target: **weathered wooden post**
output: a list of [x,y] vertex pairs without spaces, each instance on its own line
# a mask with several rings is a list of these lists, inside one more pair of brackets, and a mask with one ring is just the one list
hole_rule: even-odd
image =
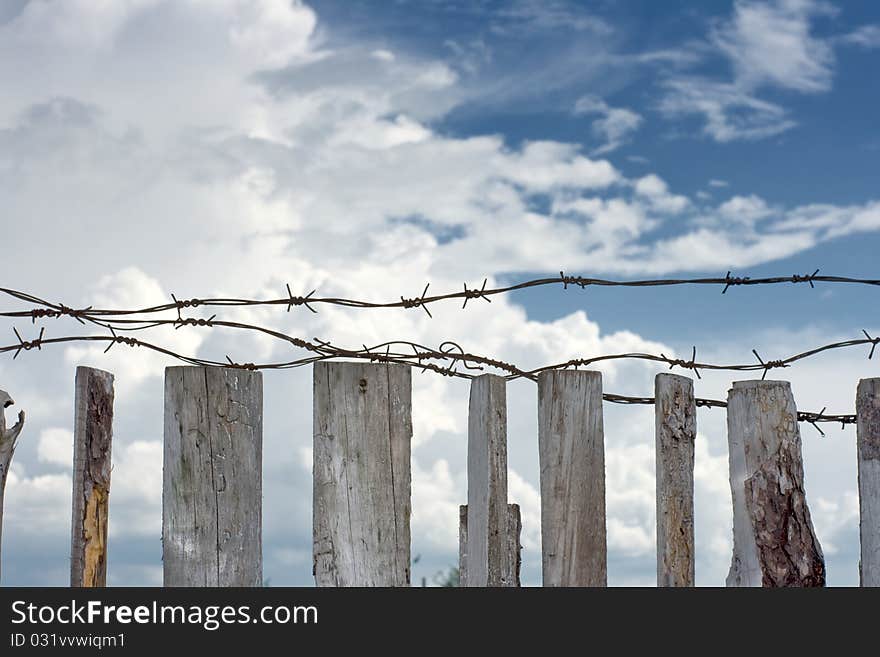
[[733,524],[734,542],[732,562],[727,580],[727,586],[825,586],[825,564],[820,545],[813,528],[805,496],[801,444],[795,405],[788,381],[742,381],[734,383],[728,394],[728,434],[731,490],[733,502]]
[[333,362],[314,363],[314,421],[313,572],[318,586],[410,586],[411,441],[412,435],[411,402],[411,369],[406,365]]
[[860,517],[860,584],[865,587],[880,587],[880,378],[862,379],[858,385],[856,402],[858,471]]
[[506,381],[503,377],[487,374],[472,379],[470,391],[468,429],[468,465],[467,544],[465,549],[468,563],[467,586],[480,587],[515,586],[515,573],[511,572],[508,552],[510,540],[508,522]]
[[607,555],[605,501],[605,474],[602,402],[602,378],[598,371],[545,371],[538,376],[538,404],[543,586],[607,586]]
[[71,587],[106,587],[108,520],[114,399],[114,375],[108,372],[87,367],[77,367],[75,381],[75,401],[71,543]]
[[7,392],[0,390],[0,546],[2,546],[2,531],[4,498],[6,482],[11,463],[17,443],[17,439],[23,427],[25,419],[25,411],[20,411],[18,415],[18,421],[11,429],[6,428],[5,409],[15,403]]
[[[507,543],[504,557],[507,561],[502,567],[505,577],[504,586],[517,587],[521,585],[520,577],[521,565],[521,518],[519,504],[507,504],[507,525],[506,529]],[[459,514],[460,518],[459,535],[460,552],[459,557],[459,587],[468,587],[468,560],[467,556],[468,536],[468,505],[461,505]]]
[[658,374],[655,379],[656,489],[657,585],[661,587],[694,587],[695,575],[694,546],[694,443],[696,435],[696,409],[692,379],[672,374]]
[[261,373],[235,368],[205,367],[170,367],[165,370],[164,471],[163,476],[163,558],[165,586],[262,586],[262,581],[262,377]]

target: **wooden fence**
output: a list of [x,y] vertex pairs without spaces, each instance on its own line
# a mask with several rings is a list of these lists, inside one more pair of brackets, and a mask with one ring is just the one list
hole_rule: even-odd
[[[314,363],[313,564],[317,586],[410,586],[411,444],[412,432],[411,369],[404,364]],[[162,516],[164,582],[166,586],[259,586],[262,581],[262,374],[237,368],[168,367],[165,374],[163,509]],[[727,586],[824,586],[825,562],[806,502],[797,412],[788,382],[756,380],[735,382],[728,394],[727,417],[734,546]],[[606,586],[607,576],[604,440],[601,373],[593,371],[553,370],[538,377],[538,446],[540,467],[543,586]],[[508,500],[506,380],[488,373],[471,380],[467,454],[468,503],[459,510],[461,586],[520,586],[520,508]],[[692,379],[660,373],[655,380],[657,585],[682,587],[694,585],[694,451],[696,408]],[[113,374],[80,366],[76,374],[71,553],[71,586],[104,586],[106,582],[113,408]],[[880,586],[880,378],[861,380],[856,395],[862,586]],[[0,474],[4,479],[10,462],[0,458]],[[9,434],[1,418],[0,439]]]

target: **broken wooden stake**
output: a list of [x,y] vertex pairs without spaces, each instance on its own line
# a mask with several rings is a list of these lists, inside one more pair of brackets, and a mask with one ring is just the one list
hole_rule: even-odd
[[71,540],[71,587],[106,587],[108,522],[114,399],[114,377],[111,373],[87,367],[77,367],[75,381],[75,403]]
[[732,561],[727,581],[727,586],[824,586],[826,574],[823,554],[812,524],[805,496],[801,444],[796,408],[788,381],[742,381],[734,383],[728,394],[728,434],[731,488],[733,504],[733,524],[734,544]]
[[11,429],[6,428],[5,409],[15,403],[7,392],[0,390],[0,547],[2,547],[2,533],[4,497],[7,478],[16,446],[18,437],[23,427],[25,419],[25,413],[22,409],[18,415],[18,421]]

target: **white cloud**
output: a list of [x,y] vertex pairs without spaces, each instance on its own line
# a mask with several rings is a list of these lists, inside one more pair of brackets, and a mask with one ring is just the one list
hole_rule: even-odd
[[880,25],[874,24],[860,27],[841,37],[839,41],[846,44],[859,46],[867,49],[871,49],[880,47]]
[[665,80],[662,84],[665,92],[659,104],[660,111],[670,118],[691,115],[700,115],[706,120],[702,132],[720,143],[736,140],[757,140],[777,135],[794,127],[797,123],[789,117],[788,112],[781,106],[759,98],[735,84],[719,83],[698,77],[682,77]]
[[[760,96],[762,90],[772,88],[807,94],[826,92],[831,88],[835,62],[833,44],[840,39],[815,36],[814,29],[817,19],[834,15],[836,10],[825,2],[813,0],[775,0],[771,2],[753,2],[749,0],[736,0],[730,17],[715,24],[708,35],[706,47],[726,59],[732,70],[730,81],[719,81],[705,76],[672,74],[662,82],[663,93],[659,108],[669,118],[700,115],[705,119],[704,134],[719,142],[763,139],[783,133],[797,125],[785,108]],[[874,37],[869,27],[851,34],[853,42],[869,42]]]
[[636,180],[635,189],[636,194],[647,199],[655,211],[662,213],[678,214],[687,209],[690,203],[686,196],[671,194],[665,181],[655,174],[650,174]]
[[757,221],[772,215],[773,211],[766,203],[763,199],[755,195],[747,196],[735,196],[724,202],[718,209],[720,216],[724,219],[751,225]]
[[630,136],[640,127],[643,121],[643,117],[630,109],[609,106],[604,100],[593,96],[583,96],[575,102],[574,115],[592,115],[599,114],[600,118],[593,120],[591,124],[591,128],[594,135],[603,140],[603,144],[594,150],[594,155],[601,155],[615,150],[628,141]]
[[37,452],[38,458],[41,462],[70,467],[73,455],[73,433],[67,429],[56,427],[51,427],[43,430],[40,434],[38,441]]
[[813,36],[811,20],[815,17],[833,13],[828,3],[811,0],[779,0],[770,3],[739,0],[735,4],[732,18],[718,26],[711,33],[710,40],[731,62],[738,85],[744,88],[753,89],[766,85],[771,85],[802,92],[826,91],[830,88],[834,59],[833,50],[825,40]]

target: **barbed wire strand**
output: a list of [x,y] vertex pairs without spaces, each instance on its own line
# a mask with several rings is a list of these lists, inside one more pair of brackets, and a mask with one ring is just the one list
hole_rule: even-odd
[[0,316],[33,318],[68,316],[80,319],[87,313],[94,317],[156,314],[168,311],[202,307],[255,306],[284,306],[288,312],[294,307],[302,306],[314,313],[318,312],[314,306],[325,304],[364,309],[391,308],[421,308],[431,317],[428,306],[446,300],[463,300],[462,309],[466,308],[469,299],[482,299],[491,303],[490,297],[531,288],[562,285],[564,290],[570,287],[650,287],[696,285],[720,286],[724,295],[732,287],[807,283],[813,289],[816,283],[823,283],[880,286],[880,279],[871,279],[832,275],[819,275],[819,268],[811,274],[795,274],[788,276],[762,277],[757,278],[732,276],[730,271],[723,277],[647,279],[641,280],[613,280],[567,275],[562,270],[558,277],[537,278],[506,286],[486,289],[488,278],[484,278],[482,286],[471,288],[465,283],[461,291],[432,295],[427,294],[430,284],[425,286],[420,296],[414,297],[399,296],[399,300],[381,302],[341,297],[318,297],[316,288],[304,295],[293,295],[290,284],[286,284],[286,296],[268,299],[256,299],[220,297],[178,299],[173,293],[171,302],[137,309],[86,308],[80,309],[52,303],[28,293],[8,288],[0,288],[0,293],[22,301],[44,307],[30,310],[0,312]]
[[[42,346],[67,343],[106,343],[105,354],[118,344],[144,348],[192,365],[228,367],[250,370],[290,369],[326,360],[351,359],[410,366],[452,377],[471,379],[477,376],[470,371],[482,371],[487,366],[507,372],[505,379],[510,380],[522,378],[534,381],[541,372],[590,364],[606,360],[637,359],[662,362],[687,369],[721,369],[743,371],[763,370],[764,376],[773,367],[787,367],[789,363],[829,349],[868,344],[872,344],[871,358],[878,339],[869,337],[828,345],[781,360],[764,361],[758,356],[759,364],[721,365],[695,362],[696,348],[690,361],[649,354],[612,354],[571,360],[554,366],[547,366],[533,370],[524,370],[510,363],[466,352],[456,342],[444,341],[437,350],[411,341],[386,342],[370,347],[363,345],[361,349],[343,349],[317,338],[311,341],[293,337],[271,329],[232,322],[189,318],[169,321],[178,326],[222,326],[260,331],[281,338],[295,346],[312,352],[313,356],[287,361],[267,363],[237,362],[227,355],[225,362],[185,355],[168,348],[142,339],[118,334],[116,326],[108,325],[110,335],[90,335],[51,337],[45,337],[45,327],[41,327],[39,336],[32,340],[25,340],[16,328],[12,327],[18,343],[0,347],[0,353],[13,353],[13,359],[32,349],[42,350]],[[855,415],[826,415],[824,409],[819,412],[798,412],[798,419],[811,424],[824,435],[817,422],[838,422],[842,425],[856,423]],[[607,401],[620,404],[651,404],[655,401],[650,397],[633,397],[607,393],[602,397]],[[726,407],[726,403],[719,400],[697,399],[697,407]],[[403,346],[411,348],[412,354],[393,350]],[[445,368],[430,360],[450,361]],[[469,372],[462,372],[456,368],[460,364]]]

